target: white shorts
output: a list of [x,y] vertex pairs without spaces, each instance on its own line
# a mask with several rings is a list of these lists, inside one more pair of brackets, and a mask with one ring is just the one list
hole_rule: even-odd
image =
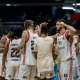
[[36,72],[38,72],[37,75],[38,77],[42,79],[47,78],[53,78],[51,77],[55,76],[54,67],[53,66],[51,67],[40,69]]
[[75,71],[76,67],[75,69],[76,65],[75,60],[72,59],[67,61],[61,62],[60,67],[60,72],[61,80],[75,80],[75,76],[76,78],[75,73]]
[[76,74],[76,80],[80,80],[80,67],[75,68],[77,69],[77,74],[76,72],[77,76]]
[[37,80],[37,71],[36,66],[28,65],[20,65],[18,77],[18,79],[23,80]]
[[5,79],[17,79],[19,67],[20,61],[7,61],[6,70],[6,72]]

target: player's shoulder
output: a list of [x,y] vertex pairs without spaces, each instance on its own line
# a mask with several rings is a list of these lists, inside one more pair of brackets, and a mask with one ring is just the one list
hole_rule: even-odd
[[6,41],[7,39],[7,35],[5,35],[1,37],[1,41]]
[[48,36],[45,38],[48,39],[53,40],[53,38]]
[[22,36],[26,36],[29,32],[30,31],[25,31],[27,30],[23,31]]

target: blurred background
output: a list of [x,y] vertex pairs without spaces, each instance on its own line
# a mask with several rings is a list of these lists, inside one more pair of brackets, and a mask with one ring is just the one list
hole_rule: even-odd
[[80,29],[79,31],[80,27],[80,0],[0,0],[0,38],[4,35],[8,33],[8,30],[11,25],[17,25],[22,26],[22,27],[24,31],[24,26],[23,24],[26,19],[30,20],[28,19],[30,19],[34,21],[35,26],[38,25],[43,22],[48,22],[48,29],[49,29],[54,26],[56,25],[55,22],[58,19],[62,18],[66,20],[67,22],[67,24],[71,25],[75,28],[77,29],[77,33],[80,34]]

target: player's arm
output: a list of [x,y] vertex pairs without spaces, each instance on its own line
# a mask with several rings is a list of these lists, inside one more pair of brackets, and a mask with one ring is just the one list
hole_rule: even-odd
[[66,32],[66,36],[68,37],[69,36],[74,36],[76,31],[77,30],[73,28],[73,27],[62,22],[59,23],[64,26],[69,30]]
[[28,32],[24,31],[22,35],[22,39],[19,45],[18,46],[14,46],[14,49],[18,49],[19,50],[23,49],[24,46],[26,41],[27,41],[28,37],[27,39],[28,35]]
[[51,37],[56,41],[57,40],[57,36],[59,33],[56,34],[49,37]]
[[5,45],[4,48],[2,61],[2,65],[3,69],[2,70],[4,71],[5,64],[6,58],[8,51],[8,46],[9,40],[7,40]]
[[1,38],[0,49],[0,53],[3,53],[5,44],[6,42],[6,38],[4,37]]
[[79,51],[79,44],[77,43],[75,44],[76,50],[76,55],[78,55]]
[[37,60],[37,43],[35,38],[34,45],[34,55]]

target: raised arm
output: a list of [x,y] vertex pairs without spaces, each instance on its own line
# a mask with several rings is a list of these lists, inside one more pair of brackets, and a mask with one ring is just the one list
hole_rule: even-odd
[[71,26],[66,24],[62,22],[59,23],[64,26],[69,30],[66,32],[66,36],[68,37],[69,36],[74,36],[76,31],[76,29]]

